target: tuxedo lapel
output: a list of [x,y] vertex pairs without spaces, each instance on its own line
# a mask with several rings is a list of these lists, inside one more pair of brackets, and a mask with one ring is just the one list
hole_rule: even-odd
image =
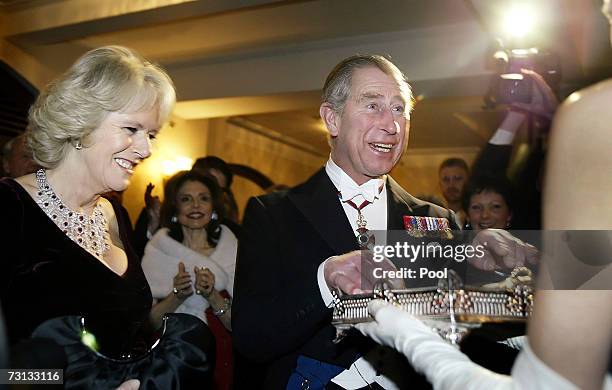
[[338,255],[358,249],[357,241],[344,211],[340,203],[337,190],[329,178],[323,167],[310,179],[305,183],[294,190],[289,192],[288,197],[309,222],[314,230],[318,232],[321,237],[333,250]]
[[405,195],[409,195],[388,175],[386,184],[387,188],[387,230],[404,230],[403,215],[412,215],[413,211],[412,207],[413,205],[409,198]]
[[393,179],[389,176],[387,176],[387,199],[388,205],[387,210],[388,214],[387,219],[387,230],[404,230],[403,216],[429,216],[429,204],[420,204],[416,202],[414,197],[409,194]]

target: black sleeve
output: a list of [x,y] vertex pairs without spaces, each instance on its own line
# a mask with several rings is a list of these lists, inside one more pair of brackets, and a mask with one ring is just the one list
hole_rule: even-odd
[[293,225],[288,226],[280,216],[274,219],[264,203],[259,198],[250,198],[246,208],[239,245],[236,270],[232,316],[233,341],[236,349],[247,358],[261,362],[289,353],[303,345],[331,321],[331,310],[325,307],[318,288],[316,262],[300,260],[301,250],[288,243],[282,238]]
[[476,177],[485,175],[488,176],[498,176],[496,175],[506,176],[506,172],[509,166],[513,145],[495,145],[488,142],[477,157],[472,166],[471,176]]
[[446,210],[448,214],[446,217],[449,221],[450,229],[454,231],[457,231],[461,230],[459,226],[455,212],[449,209]]
[[[0,224],[0,243],[3,253],[0,257],[0,301],[6,300],[7,291],[20,260],[16,258],[18,250],[23,244],[23,239],[22,235],[24,216],[23,204],[17,191],[13,186],[2,180],[0,183],[0,206],[2,209]],[[33,241],[37,237],[31,237]]]
[[132,237],[133,237],[132,241],[134,249],[140,259],[142,259],[146,245],[148,242],[147,232],[148,228],[148,216],[145,208],[143,208],[138,217],[134,228]]

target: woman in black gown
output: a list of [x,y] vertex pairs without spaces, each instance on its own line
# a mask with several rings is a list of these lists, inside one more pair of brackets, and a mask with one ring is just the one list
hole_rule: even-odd
[[[148,320],[152,299],[150,289],[128,237],[127,222],[122,220],[117,205],[101,197],[104,192],[125,190],[137,164],[151,155],[150,144],[171,112],[175,101],[175,91],[171,80],[161,68],[150,63],[131,50],[123,47],[111,46],[92,50],[84,55],[65,73],[42,92],[31,109],[27,137],[37,163],[44,168],[34,174],[0,181],[0,207],[2,211],[0,238],[3,254],[0,264],[0,292],[9,340],[13,344],[32,335],[38,339],[52,339],[66,355],[64,378],[67,388],[112,388],[129,379],[138,378],[142,388],[187,388],[207,380],[211,362],[207,360],[206,348],[210,338],[209,330],[195,317],[181,315],[168,317],[160,343]],[[89,335],[82,343],[83,329]]]

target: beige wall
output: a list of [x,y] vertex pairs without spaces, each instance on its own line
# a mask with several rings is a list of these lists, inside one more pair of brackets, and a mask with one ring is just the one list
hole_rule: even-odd
[[[229,123],[224,119],[214,119],[210,121],[208,154],[217,156],[230,163],[242,164],[256,169],[278,184],[286,184],[291,186],[301,183],[323,165],[327,158],[314,155],[270,139]],[[241,216],[249,197],[262,194],[262,190],[253,183],[238,177],[234,181],[232,188],[239,206]]]

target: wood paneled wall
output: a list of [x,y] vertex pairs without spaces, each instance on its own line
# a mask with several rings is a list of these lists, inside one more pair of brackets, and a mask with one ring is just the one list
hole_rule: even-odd
[[[278,184],[293,186],[304,181],[325,163],[327,157],[318,156],[295,148],[229,123],[224,119],[211,119],[210,123],[208,141],[208,154],[217,156],[228,162],[246,165],[259,171]],[[232,188],[239,206],[241,216],[247,201],[249,197],[263,194],[264,191],[248,180],[236,176]]]

